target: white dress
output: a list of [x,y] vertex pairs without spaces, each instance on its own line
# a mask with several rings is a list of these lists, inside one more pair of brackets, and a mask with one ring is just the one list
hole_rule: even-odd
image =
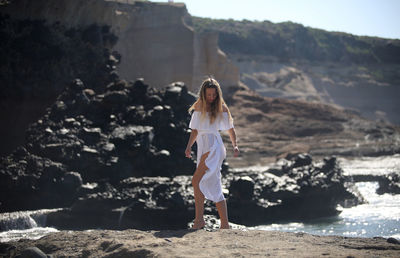
[[208,112],[204,119],[201,119],[201,111],[194,111],[192,115],[189,127],[198,131],[198,134],[196,139],[197,149],[197,166],[199,165],[201,157],[204,153],[210,152],[204,163],[208,169],[207,169],[199,184],[200,190],[207,199],[215,202],[219,202],[225,199],[222,191],[221,178],[221,165],[226,156],[226,150],[219,132],[219,130],[227,130],[234,127],[232,119],[229,119],[229,116],[227,112],[223,112],[211,125],[210,122],[209,115]]

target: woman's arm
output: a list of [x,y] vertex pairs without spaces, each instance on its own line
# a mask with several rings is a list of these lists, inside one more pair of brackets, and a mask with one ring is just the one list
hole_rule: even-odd
[[229,129],[228,131],[232,145],[234,149],[234,157],[237,157],[238,156],[240,151],[239,150],[238,146],[237,145],[236,133],[234,128]]
[[197,137],[198,133],[199,132],[195,129],[192,129],[191,133],[190,134],[190,138],[189,138],[187,146],[185,151],[185,155],[187,158],[191,158],[192,157],[191,154],[191,148],[194,143]]

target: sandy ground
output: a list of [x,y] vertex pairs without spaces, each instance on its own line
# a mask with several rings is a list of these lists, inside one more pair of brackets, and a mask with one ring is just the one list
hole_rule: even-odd
[[54,233],[37,240],[22,240],[11,243],[17,247],[17,254],[25,248],[35,246],[47,254],[51,254],[56,257],[250,257],[254,256],[261,257],[391,257],[400,257],[400,244],[389,243],[383,238],[355,238],[335,236],[319,236],[302,233],[293,233],[273,231],[243,230],[216,230],[208,231],[204,230],[150,231],[128,230],[121,231],[101,230],[93,230],[91,231],[66,231]]

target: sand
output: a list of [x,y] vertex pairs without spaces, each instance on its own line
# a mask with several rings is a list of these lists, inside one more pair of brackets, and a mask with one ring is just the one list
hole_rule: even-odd
[[244,230],[206,230],[175,230],[151,231],[129,230],[120,231],[104,230],[76,231],[62,231],[48,235],[38,240],[21,240],[17,242],[9,243],[16,246],[17,253],[28,247],[36,246],[44,252],[59,257],[254,257],[355,257],[400,257],[400,244],[390,243],[384,238],[359,238],[335,236],[320,236],[303,233],[294,233],[274,231]]

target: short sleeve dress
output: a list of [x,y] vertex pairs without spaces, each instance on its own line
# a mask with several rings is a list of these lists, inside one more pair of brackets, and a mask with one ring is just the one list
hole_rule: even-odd
[[193,111],[189,126],[191,129],[195,129],[199,132],[196,139],[197,149],[197,166],[199,165],[201,157],[205,153],[210,152],[204,163],[208,169],[207,169],[199,184],[200,189],[206,198],[214,202],[219,202],[225,199],[222,191],[221,178],[221,165],[226,156],[226,150],[219,132],[221,130],[227,130],[234,127],[232,119],[229,118],[229,114],[227,112],[223,112],[213,123],[210,124],[209,113],[207,113],[206,117],[202,119],[200,111]]

